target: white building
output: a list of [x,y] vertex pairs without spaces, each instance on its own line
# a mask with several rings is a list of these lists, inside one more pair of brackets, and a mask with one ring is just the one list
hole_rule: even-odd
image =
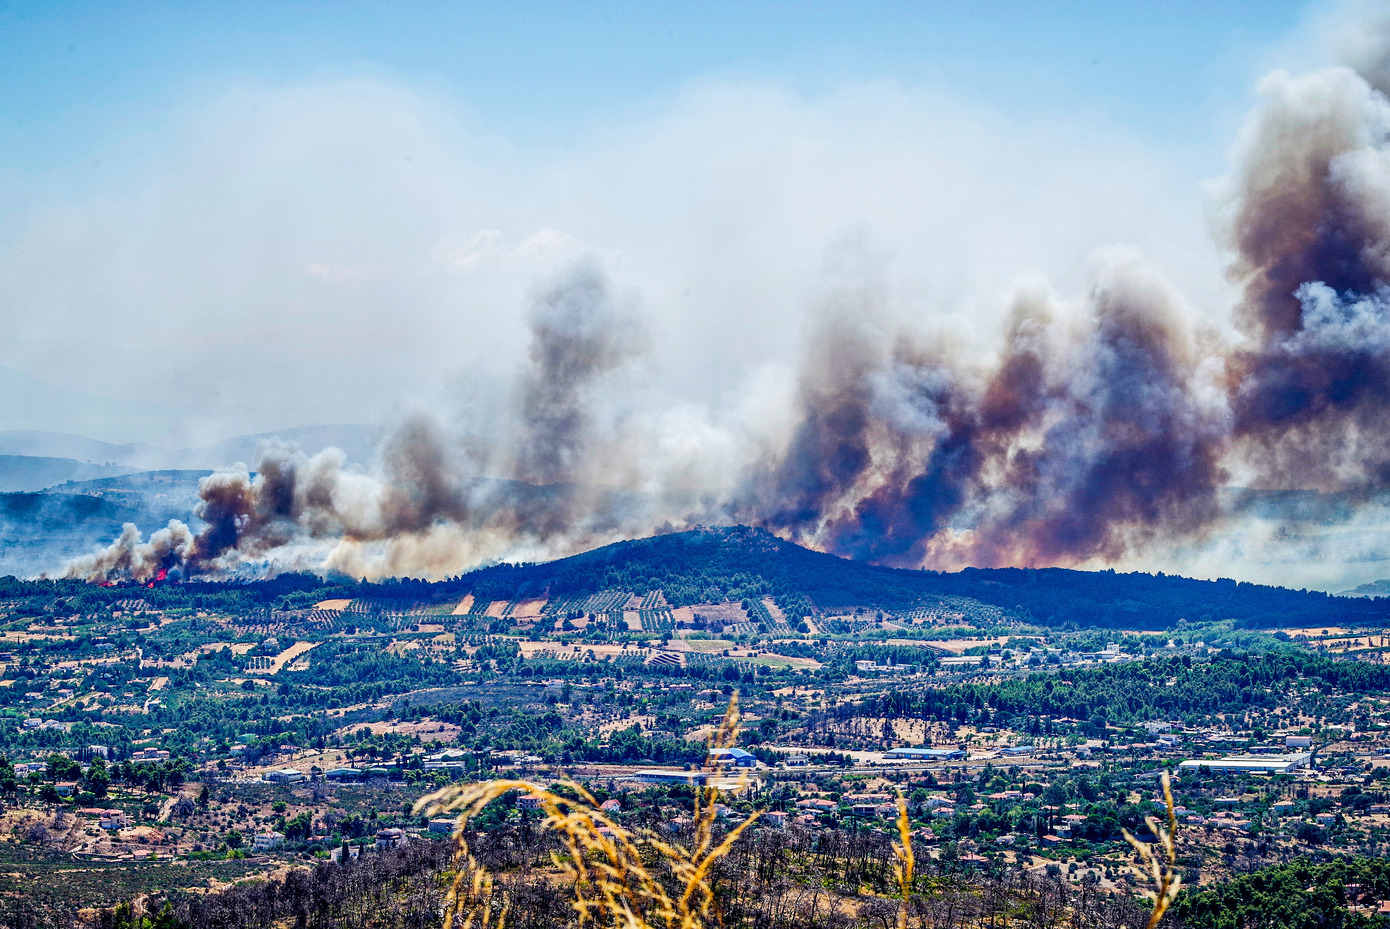
[[306,780],[306,776],[303,772],[293,768],[283,768],[267,772],[263,776],[263,780],[274,783],[294,783]]
[[1224,758],[1211,760],[1193,759],[1182,762],[1178,768],[1186,770],[1195,770],[1205,767],[1214,771],[1229,771],[1272,774],[1287,773],[1310,765],[1312,757],[1310,753],[1277,755],[1232,755]]
[[285,834],[274,831],[264,833],[260,833],[254,836],[252,850],[257,853],[269,851],[280,848],[285,843]]

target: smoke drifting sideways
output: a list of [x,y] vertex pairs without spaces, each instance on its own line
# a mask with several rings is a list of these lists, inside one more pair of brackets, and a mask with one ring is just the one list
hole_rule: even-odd
[[[274,570],[311,568],[344,571],[359,576],[401,575],[436,576],[528,547],[539,557],[608,538],[626,524],[624,495],[614,489],[564,478],[585,475],[598,437],[594,395],[606,379],[644,353],[645,337],[638,322],[612,294],[608,281],[594,263],[585,261],[539,297],[531,308],[531,362],[519,379],[512,433],[504,443],[487,444],[452,436],[429,416],[410,417],[390,434],[380,451],[378,466],[371,475],[348,467],[343,452],[331,447],[309,457],[293,444],[273,442],[261,445],[254,468],[239,465],[202,478],[195,514],[204,527],[195,533],[177,519],[145,540],[137,527],[128,524],[112,545],[68,563],[62,575],[99,581],[176,579],[234,574],[238,568],[268,558]],[[484,474],[513,472],[530,480],[493,479]]]
[[537,299],[531,311],[531,351],[501,436],[453,439],[427,418],[410,419],[388,440],[374,474],[351,471],[333,449],[308,457],[288,446],[268,446],[255,466],[210,475],[200,487],[199,532],[175,521],[146,540],[131,526],[110,547],[67,565],[66,575],[105,580],[224,574],[251,562],[379,575],[443,576],[489,560],[557,556],[613,540],[704,523],[745,522],[814,548],[885,564],[928,567],[1077,565],[1117,562],[1157,546],[1201,542],[1233,516],[1229,485],[1373,494],[1390,486],[1390,70],[1390,27],[1376,22],[1349,66],[1265,78],[1220,202],[1219,240],[1239,291],[1234,338],[1194,324],[1179,295],[1137,256],[1118,249],[1106,254],[1080,307],[1037,287],[1015,294],[1000,345],[989,354],[882,320],[870,294],[847,293],[829,301],[786,406],[768,406],[777,426],[752,436],[745,426],[700,424],[698,449],[666,441],[681,411],[643,417],[625,406],[619,384],[647,354],[643,328],[594,265],[580,267]]

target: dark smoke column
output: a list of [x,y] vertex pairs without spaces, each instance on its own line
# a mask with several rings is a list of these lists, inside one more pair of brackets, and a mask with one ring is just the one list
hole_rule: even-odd
[[1241,163],[1226,217],[1226,239],[1234,254],[1230,275],[1243,289],[1235,320],[1248,341],[1231,358],[1229,383],[1243,457],[1266,486],[1372,490],[1390,486],[1390,212],[1390,105],[1385,96],[1385,49],[1366,50],[1361,73],[1342,67],[1295,77],[1278,73],[1261,83],[1263,101],[1246,130]]

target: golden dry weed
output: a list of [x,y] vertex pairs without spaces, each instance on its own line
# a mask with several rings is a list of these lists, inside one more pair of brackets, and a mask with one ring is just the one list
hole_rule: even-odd
[[915,867],[915,856],[912,847],[910,825],[906,803],[900,791],[897,798],[897,814],[896,825],[899,838],[892,845],[895,858],[894,873],[899,887],[901,898],[897,923],[898,929],[907,929],[909,907]]
[[[1178,872],[1175,844],[1177,824],[1169,774],[1165,771],[1161,778],[1167,815],[1166,828],[1153,816],[1146,817],[1146,822],[1157,841],[1150,843],[1141,842],[1126,830],[1122,830],[1124,838],[1134,848],[1141,861],[1134,869],[1140,876],[1153,883],[1154,907],[1146,929],[1155,929],[1166,911],[1176,898],[1181,886],[1181,876]],[[1161,848],[1161,854],[1155,851],[1155,847]]]
[[[720,922],[709,877],[712,867],[758,817],[756,813],[717,840],[715,825],[720,788],[709,770],[695,796],[694,833],[689,847],[665,839],[654,830],[626,828],[600,810],[597,800],[581,785],[565,777],[555,790],[524,780],[499,780],[447,787],[421,798],[414,807],[417,813],[455,816],[456,873],[446,900],[445,929],[450,929],[461,914],[463,929],[504,929],[508,908],[505,893],[494,893],[493,878],[472,855],[465,836],[467,824],[491,803],[516,790],[538,798],[543,828],[555,832],[568,853],[551,857],[573,883],[579,925],[612,926],[627,929],[705,929]],[[737,694],[709,745],[710,750],[733,747],[740,731]],[[675,881],[671,890],[644,861],[644,849],[666,866]]]

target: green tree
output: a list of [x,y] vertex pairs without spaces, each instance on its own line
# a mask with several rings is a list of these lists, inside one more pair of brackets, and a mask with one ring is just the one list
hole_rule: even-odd
[[110,783],[110,775],[104,760],[98,756],[92,760],[83,778],[87,790],[91,792],[97,799],[104,799],[108,794]]

